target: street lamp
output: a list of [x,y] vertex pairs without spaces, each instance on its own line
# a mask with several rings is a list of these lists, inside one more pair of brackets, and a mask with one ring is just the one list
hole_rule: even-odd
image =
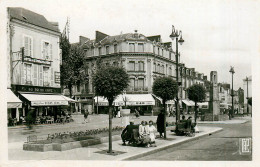
[[234,96],[233,89],[233,76],[235,72],[234,69],[235,68],[231,66],[230,71],[229,71],[232,75],[232,88],[231,92],[232,102],[232,117],[234,117],[234,110],[233,97]]
[[247,99],[246,97],[247,101],[247,117],[249,113],[249,112],[248,99],[249,101],[248,92],[248,82],[249,80],[247,76],[245,81],[247,82]]
[[[180,112],[178,108],[179,106],[179,92],[178,94],[179,90],[179,85],[181,85],[181,82],[179,82],[178,75],[179,62],[178,59],[179,59],[178,44],[179,42],[182,45],[184,41],[182,37],[182,31],[175,30],[175,28],[172,24],[172,33],[170,34],[170,38],[174,41],[175,38],[176,40],[176,54],[175,52],[176,60],[176,79],[178,84],[177,85],[177,89],[176,106],[176,123],[179,119],[180,121]],[[179,38],[180,35],[180,40]]]

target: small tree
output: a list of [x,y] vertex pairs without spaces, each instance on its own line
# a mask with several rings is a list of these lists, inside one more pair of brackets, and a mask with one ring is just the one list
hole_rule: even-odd
[[197,109],[198,107],[197,103],[199,102],[203,102],[204,101],[206,96],[206,92],[203,86],[201,85],[195,84],[191,86],[187,89],[188,99],[189,97],[189,99],[194,101],[195,103],[195,123],[197,119],[197,111],[198,113]]
[[178,86],[176,81],[175,81],[170,77],[160,77],[156,79],[153,84],[152,90],[155,95],[161,98],[163,102],[164,112],[164,137],[166,140],[166,101],[174,99],[176,97],[177,93]]
[[103,96],[108,100],[109,106],[109,153],[112,153],[112,105],[116,97],[122,93],[127,87],[129,83],[129,77],[127,73],[124,68],[120,67],[111,66],[107,66],[98,68],[93,77],[93,84],[95,88],[95,91],[98,95]]

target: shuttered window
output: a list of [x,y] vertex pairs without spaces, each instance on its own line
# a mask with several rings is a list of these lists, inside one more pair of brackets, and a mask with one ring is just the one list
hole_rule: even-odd
[[34,64],[33,69],[33,76],[34,80],[33,81],[33,85],[37,86],[38,84],[38,65],[36,64]]
[[49,68],[47,67],[43,67],[43,86],[50,86],[49,75]]
[[32,57],[32,48],[33,50],[32,45],[32,38],[28,36],[24,36],[24,52],[25,56],[29,56]]
[[25,84],[27,84],[31,85],[32,83],[32,79],[31,75],[32,77],[31,68],[31,64],[25,64],[24,70],[25,80]]

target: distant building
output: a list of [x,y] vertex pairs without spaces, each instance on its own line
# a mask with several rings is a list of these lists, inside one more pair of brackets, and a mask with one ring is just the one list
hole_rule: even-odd
[[[244,112],[246,112],[247,104],[247,97],[250,98],[252,97],[252,76],[249,76],[248,78],[248,82],[245,77],[245,79],[243,79],[244,98]],[[252,110],[252,107],[249,105],[248,104],[249,108],[249,112],[253,111]]]
[[[86,104],[87,99],[91,100],[91,96],[95,96],[93,89],[91,74],[95,71],[98,61],[104,65],[123,66],[127,71],[130,77],[130,84],[125,93],[128,94],[134,94],[139,95],[141,99],[143,94],[150,94],[152,97],[152,86],[154,81],[157,77],[166,76],[171,77],[176,81],[176,66],[175,53],[171,47],[171,42],[162,42],[160,35],[152,36],[145,36],[142,34],[137,33],[137,30],[133,33],[129,33],[112,36],[96,31],[96,37],[93,41],[88,38],[80,36],[79,45],[83,46],[86,56],[86,61],[88,65],[89,81],[88,83],[83,85],[79,83],[74,86],[74,95],[76,100],[81,103],[76,103],[76,108],[78,111],[84,109],[89,109],[90,103]],[[196,83],[204,85],[205,78],[203,74],[196,72],[194,68],[188,68],[184,66],[186,65],[179,63],[179,82],[183,82],[179,89],[179,96],[183,99],[187,98],[186,89],[190,86]],[[131,103],[134,106],[143,107],[143,110],[151,110],[150,104],[145,105],[145,101],[143,105]],[[175,104],[172,100],[171,105]]]
[[8,88],[11,88],[15,95],[19,97],[22,102],[22,109],[14,111],[12,107],[9,110],[9,118],[17,118],[19,121],[19,116],[26,116],[29,111],[34,111],[35,116],[45,114],[55,116],[59,110],[61,106],[67,106],[69,102],[62,97],[60,86],[60,68],[61,52],[59,46],[60,31],[56,22],[49,22],[44,16],[23,8],[8,8],[8,37],[7,41],[8,45]]

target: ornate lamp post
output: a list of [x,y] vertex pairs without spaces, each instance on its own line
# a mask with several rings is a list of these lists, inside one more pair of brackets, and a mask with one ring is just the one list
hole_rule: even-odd
[[229,72],[232,74],[232,88],[231,92],[232,102],[232,117],[234,117],[234,106],[233,99],[234,95],[233,90],[233,76],[235,72],[234,69],[235,68],[231,66],[231,68]]
[[[179,42],[182,46],[182,44],[184,41],[182,37],[182,31],[175,30],[175,28],[172,24],[172,33],[170,34],[170,38],[174,41],[175,38],[176,40],[176,54],[175,52],[176,60],[176,81],[178,82],[178,86],[176,100],[176,123],[179,119],[180,121],[180,111],[178,107],[179,107],[179,89],[178,91],[180,84],[181,86],[181,82],[179,82],[179,76],[178,78],[179,72],[179,68],[178,70],[179,63],[179,59],[178,44]],[[179,38],[180,35],[180,40]]]

